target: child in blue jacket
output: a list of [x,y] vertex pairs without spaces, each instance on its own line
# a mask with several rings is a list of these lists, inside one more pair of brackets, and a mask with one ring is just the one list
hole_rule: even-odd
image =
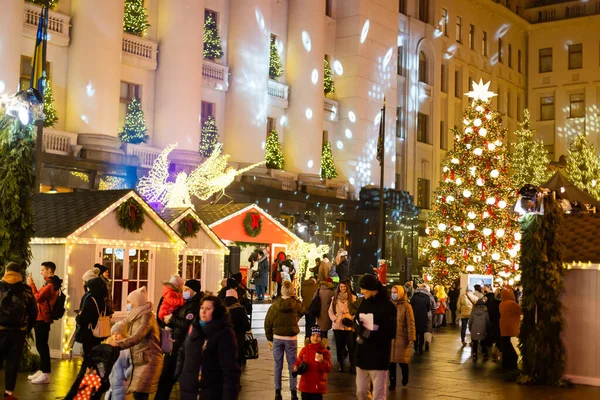
[[[120,350],[120,355],[112,370],[109,378],[110,382],[110,390],[105,398],[108,400],[124,400],[127,398],[126,391],[127,393],[128,380],[131,376],[133,368],[129,349]],[[127,325],[123,322],[118,322],[112,327],[111,332],[113,339],[119,341],[127,337]]]

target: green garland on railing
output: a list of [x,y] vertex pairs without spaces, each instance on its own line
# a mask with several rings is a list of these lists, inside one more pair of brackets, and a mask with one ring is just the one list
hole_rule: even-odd
[[118,206],[117,211],[117,221],[119,226],[131,232],[135,233],[139,233],[142,229],[143,225],[145,221],[144,212],[142,207],[135,199],[131,198],[122,204]]

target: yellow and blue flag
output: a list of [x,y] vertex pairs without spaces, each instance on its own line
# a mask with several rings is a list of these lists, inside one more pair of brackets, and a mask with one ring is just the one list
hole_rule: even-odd
[[44,7],[41,12],[39,21],[35,47],[31,65],[32,67],[31,80],[30,87],[34,88],[40,92],[43,96],[45,73],[46,75],[45,65],[47,42],[47,26],[48,8]]

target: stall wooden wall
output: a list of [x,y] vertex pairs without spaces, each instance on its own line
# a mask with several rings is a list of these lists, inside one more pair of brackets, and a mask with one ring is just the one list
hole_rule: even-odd
[[221,280],[223,279],[224,259],[224,255],[220,254],[209,254],[211,253],[202,255],[205,259],[206,277],[205,282],[202,282],[202,290],[212,292],[216,294],[220,287]]

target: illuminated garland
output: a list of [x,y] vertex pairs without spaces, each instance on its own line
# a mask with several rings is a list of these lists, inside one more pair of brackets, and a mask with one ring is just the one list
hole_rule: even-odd
[[147,28],[151,26],[148,22],[148,17],[146,8],[144,6],[144,0],[125,0],[125,8],[123,26],[123,31],[131,34],[141,36],[145,35]]
[[196,219],[191,216],[185,216],[179,223],[178,227],[178,231],[179,235],[183,238],[196,237],[200,229],[200,223]]
[[220,59],[223,55],[220,38],[218,32],[218,28],[215,20],[212,15],[209,14],[206,18],[204,25],[203,45],[203,58],[211,60]]
[[44,90],[43,110],[45,118],[43,123],[44,127],[53,127],[58,120],[55,107],[54,102],[52,87],[49,80],[47,80]]
[[251,237],[256,237],[261,233],[262,229],[262,218],[260,214],[252,212],[247,212],[243,222],[244,230],[247,235]]
[[280,56],[276,46],[275,39],[273,36],[270,43],[270,51],[269,72],[269,76],[271,79],[275,79],[283,75],[283,68]]
[[267,168],[272,169],[283,169],[285,164],[283,153],[281,150],[281,146],[277,132],[273,129],[267,139],[265,147],[266,157],[266,164]]
[[146,123],[140,101],[136,98],[133,98],[132,102],[128,106],[126,115],[124,125],[119,134],[119,139],[124,143],[130,143],[135,144],[146,143],[148,139]]
[[131,232],[135,233],[139,233],[141,230],[145,221],[144,212],[142,208],[138,202],[134,199],[130,198],[122,204],[118,206],[117,210],[117,221],[119,226]]
[[325,142],[322,149],[321,164],[321,179],[335,179],[338,175],[335,165],[331,148],[330,142]]

